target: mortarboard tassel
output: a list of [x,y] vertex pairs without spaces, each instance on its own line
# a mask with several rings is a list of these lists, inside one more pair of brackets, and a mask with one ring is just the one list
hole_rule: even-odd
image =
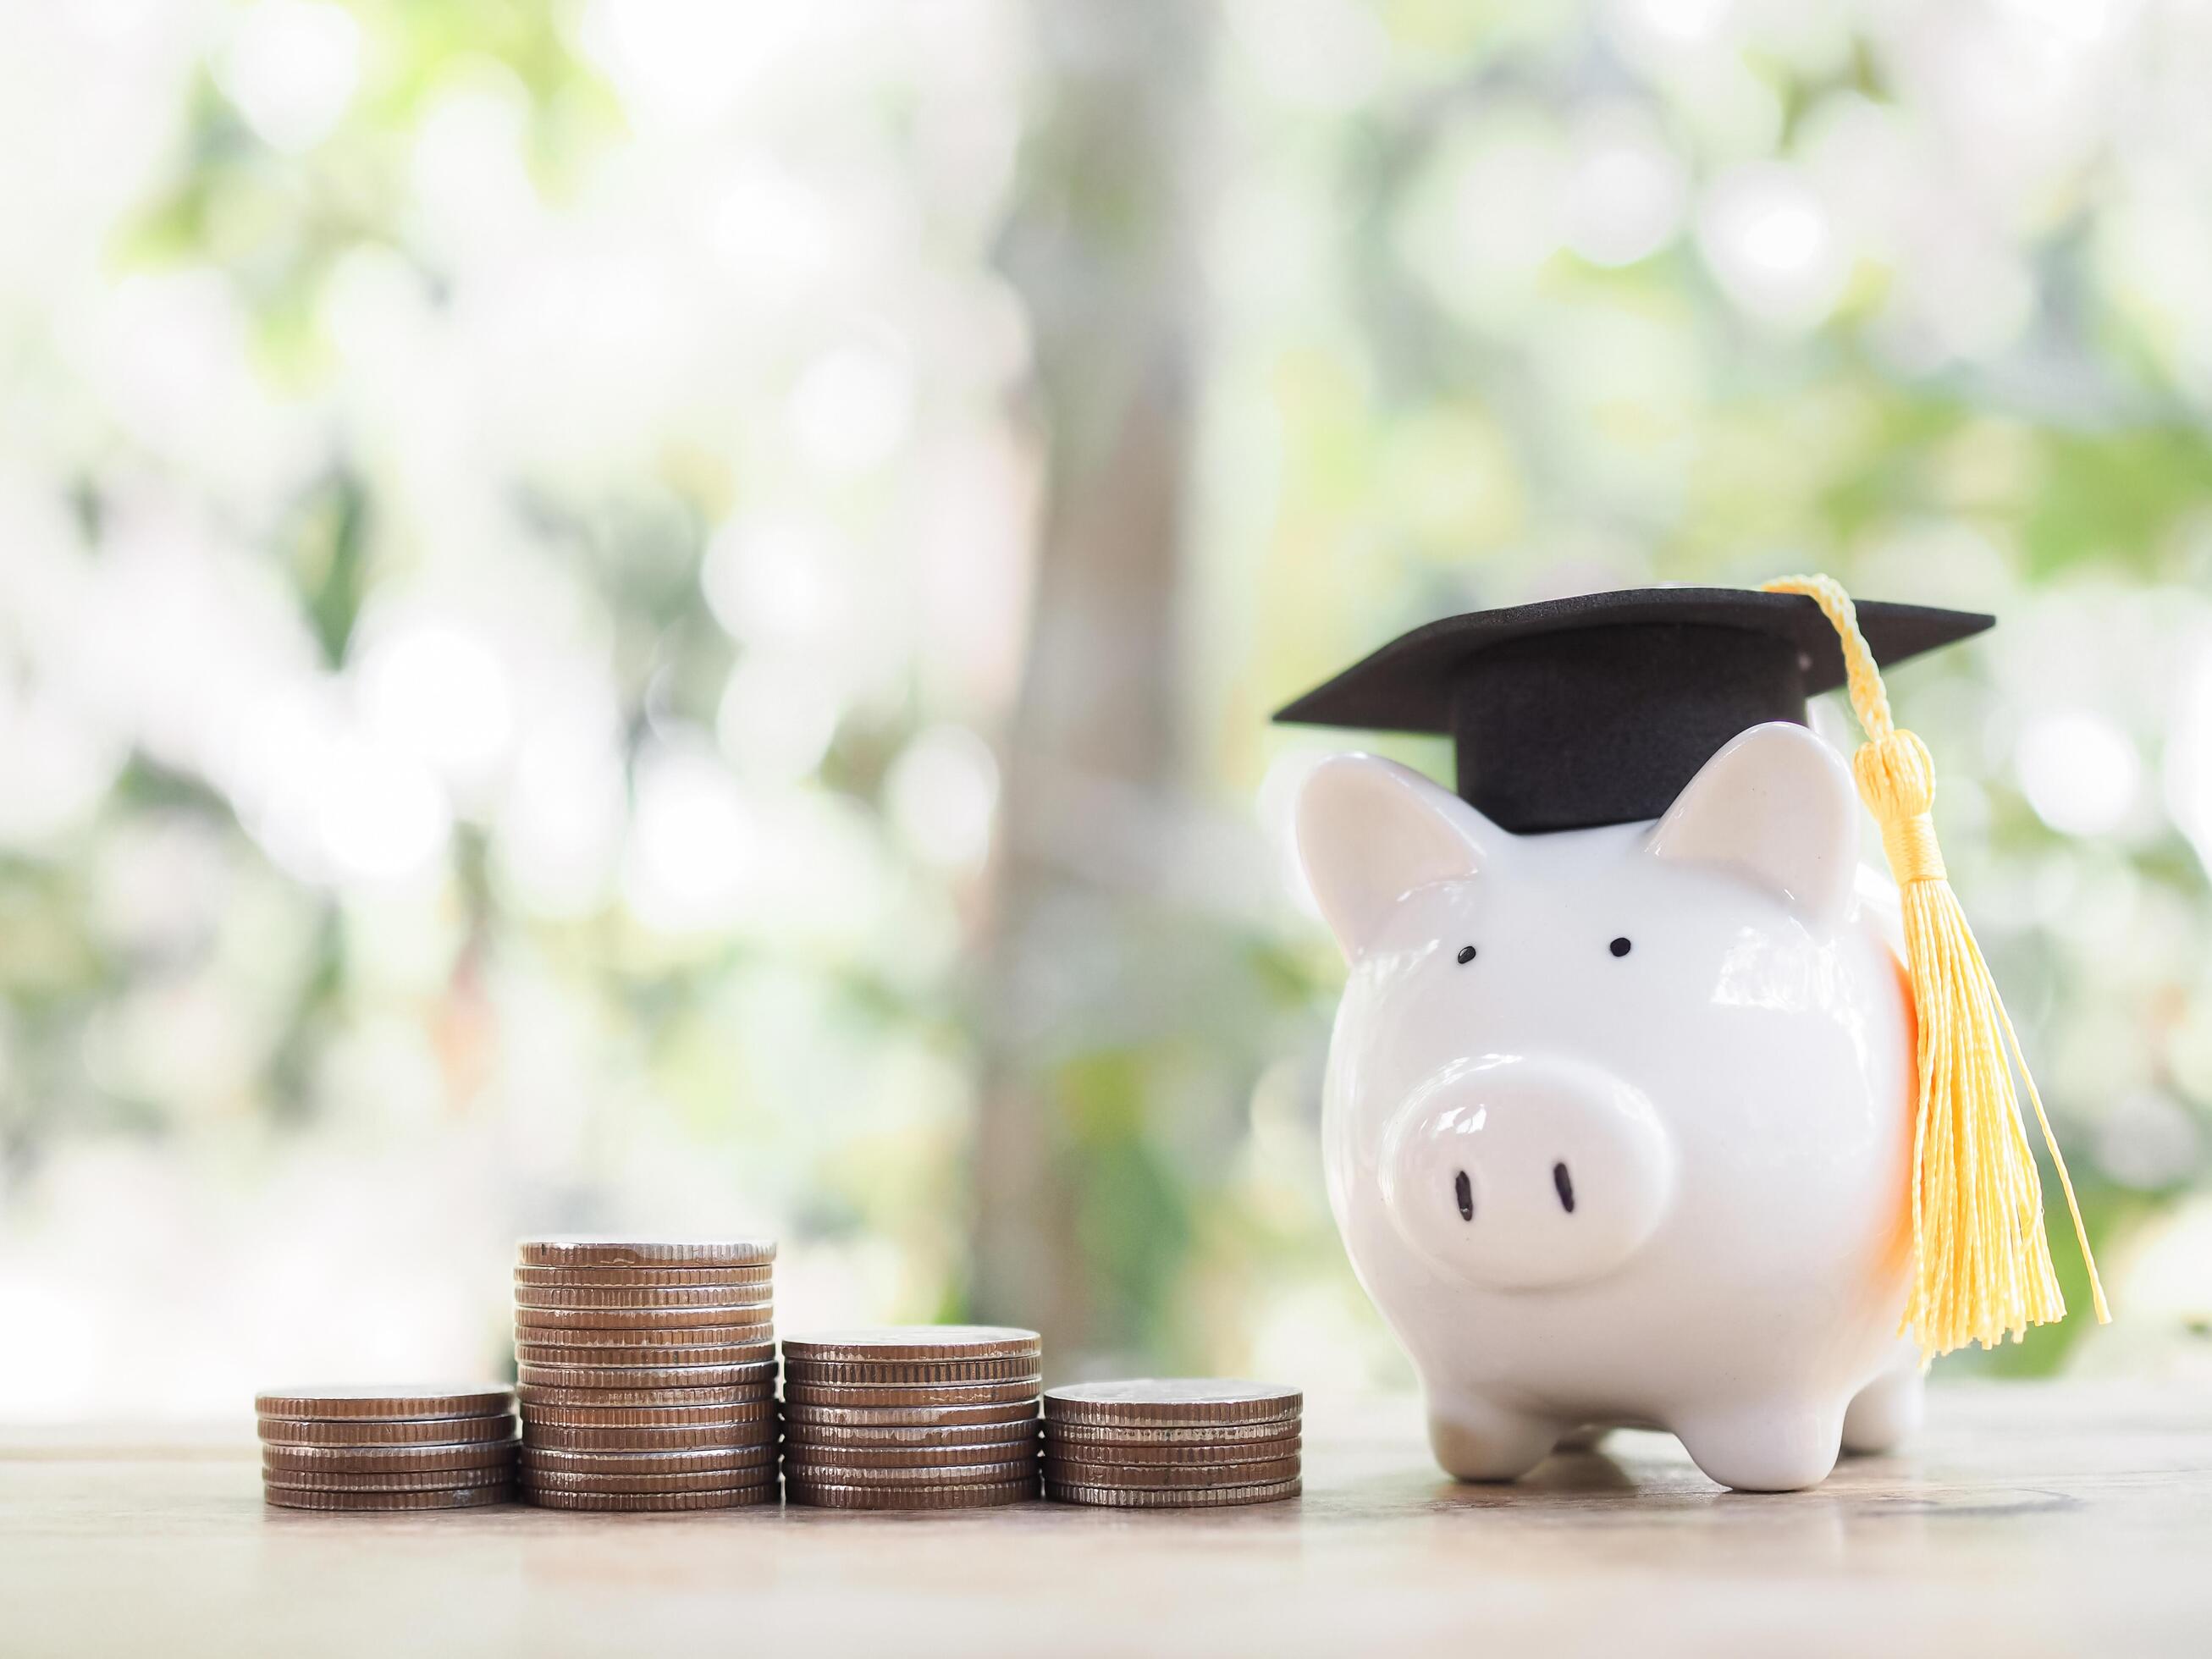
[[1974,1340],[1987,1347],[2065,1314],[2045,1236],[2039,1179],[2011,1076],[2017,1065],[2066,1197],[2100,1323],[2110,1317],[2067,1170],[1992,976],[1949,884],[1930,814],[1936,781],[1931,757],[1917,735],[1895,726],[1876,663],[1858,628],[1853,602],[1832,578],[1813,574],[1765,582],[1765,591],[1802,594],[1816,602],[1839,636],[1847,667],[1849,696],[1867,738],[1851,758],[1858,790],[1881,826],[1887,860],[1900,890],[1907,962],[1917,1022],[1918,1095],[1912,1166],[1913,1283],[1904,1322],[1928,1360]]

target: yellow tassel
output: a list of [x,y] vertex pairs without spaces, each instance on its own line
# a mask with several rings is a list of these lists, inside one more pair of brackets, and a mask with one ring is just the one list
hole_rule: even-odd
[[1928,1360],[1972,1340],[1988,1347],[2065,1315],[2045,1232],[2040,1183],[2012,1079],[2017,1066],[2068,1202],[2100,1323],[2110,1318],[2070,1180],[2008,1015],[1948,878],[1930,814],[1935,787],[1933,761],[1917,736],[1894,726],[1877,665],[1858,628],[1852,600],[1831,577],[1814,575],[1771,580],[1764,590],[1812,598],[1839,635],[1847,667],[1849,696],[1867,739],[1852,757],[1858,790],[1881,827],[1887,862],[1900,890],[1908,968],[1917,1018],[1918,1094],[1912,1165],[1913,1282],[1904,1322]]

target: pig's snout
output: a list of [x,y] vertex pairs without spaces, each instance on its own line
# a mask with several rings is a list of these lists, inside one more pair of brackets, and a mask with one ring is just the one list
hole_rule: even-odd
[[1674,1151],[1650,1102],[1639,1091],[1601,1068],[1571,1060],[1498,1057],[1447,1066],[1406,1103],[1387,1143],[1382,1170],[1385,1200],[1396,1228],[1415,1250],[1441,1270],[1500,1291],[1562,1286],[1595,1279],[1620,1266],[1648,1240],[1667,1209],[1674,1187]]

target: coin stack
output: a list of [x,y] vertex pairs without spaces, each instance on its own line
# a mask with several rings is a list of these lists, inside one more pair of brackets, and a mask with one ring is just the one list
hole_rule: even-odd
[[326,1511],[414,1511],[471,1508],[508,1502],[514,1497],[517,1446],[513,1393],[502,1385],[411,1387],[319,1387],[272,1390],[256,1395],[265,1503],[274,1506]]
[[1008,1328],[946,1325],[826,1331],[784,1340],[785,1487],[789,1503],[845,1509],[917,1510],[981,1508],[1024,1501],[1036,1497],[1041,1340],[1037,1332]]
[[1301,1392],[1270,1383],[1229,1379],[1142,1379],[1055,1388],[1043,1396],[1046,1495],[1054,1501],[1133,1509],[1182,1509],[1266,1503],[1297,1496],[1301,1489]]
[[562,1237],[523,1241],[515,1274],[516,1332],[522,1419],[521,1485],[527,1501],[546,1508],[587,1510],[699,1510],[774,1501],[777,1496],[775,1367],[772,1315],[772,1239],[665,1240]]

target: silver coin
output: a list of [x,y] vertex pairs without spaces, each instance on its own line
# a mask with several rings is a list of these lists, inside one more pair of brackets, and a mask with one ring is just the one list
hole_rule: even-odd
[[665,1289],[725,1287],[729,1299],[743,1301],[769,1295],[773,1280],[773,1266],[764,1264],[749,1267],[516,1267],[514,1276],[519,1296],[534,1295],[541,1290],[599,1289],[622,1294],[649,1293]]
[[525,1380],[518,1388],[526,1419],[544,1407],[659,1410],[665,1409],[708,1410],[730,1407],[749,1412],[766,1401],[773,1407],[775,1385],[771,1370],[732,1382],[702,1385],[693,1382],[670,1384],[647,1382],[641,1386],[614,1386],[599,1381],[580,1385],[538,1383]]
[[264,1490],[351,1493],[458,1490],[510,1485],[514,1478],[514,1462],[510,1459],[495,1466],[464,1468],[442,1468],[380,1473],[323,1472],[289,1468],[263,1470]]
[[261,1455],[264,1471],[290,1469],[361,1474],[514,1467],[518,1443],[512,1438],[501,1441],[447,1445],[422,1445],[393,1448],[264,1445]]
[[1035,1500],[1038,1492],[1035,1478],[1005,1483],[957,1486],[866,1486],[810,1481],[793,1477],[786,1480],[786,1501],[795,1505],[857,1510],[952,1510],[1002,1506]]
[[787,1380],[784,1389],[786,1401],[793,1405],[898,1408],[992,1404],[1033,1406],[1038,1396],[1038,1382],[1034,1379],[1000,1382],[957,1383],[872,1387],[820,1384]]
[[494,1414],[421,1419],[258,1418],[258,1438],[266,1445],[341,1448],[367,1449],[483,1444],[513,1439],[517,1421],[510,1411]]
[[785,1442],[784,1453],[787,1466],[796,1469],[835,1468],[872,1469],[905,1468],[949,1469],[965,1464],[1035,1464],[1038,1457],[1037,1442],[1034,1438],[933,1446],[867,1447],[843,1443],[819,1444],[794,1439]]
[[1115,1466],[1147,1467],[1247,1465],[1297,1458],[1302,1452],[1302,1438],[1295,1434],[1263,1440],[1191,1443],[1103,1443],[1094,1440],[1070,1440],[1054,1434],[1047,1434],[1044,1443],[1047,1455],[1065,1462]]
[[529,1489],[522,1494],[532,1505],[550,1510],[612,1512],[664,1512],[717,1510],[775,1503],[780,1496],[778,1484],[772,1480],[720,1490],[633,1492],[539,1487]]
[[1089,1424],[1057,1418],[1048,1420],[1046,1433],[1054,1443],[1074,1445],[1132,1446],[1139,1445],[1216,1447],[1297,1437],[1302,1425],[1297,1414],[1246,1424],[1210,1424],[1177,1427],[1150,1427]]
[[526,1430],[524,1446],[533,1451],[552,1450],[607,1454],[636,1454],[726,1449],[777,1445],[778,1438],[772,1421],[710,1427],[614,1429],[531,1425]]
[[1036,1331],[1008,1327],[953,1325],[894,1325],[809,1331],[786,1336],[782,1344],[786,1359],[824,1362],[908,1362],[1035,1356],[1041,1352],[1041,1338]]
[[784,1468],[787,1478],[810,1483],[855,1486],[922,1486],[936,1488],[999,1484],[1036,1478],[1037,1468],[1034,1455],[988,1463],[960,1463],[930,1466],[865,1467],[817,1461],[787,1455]]
[[523,1472],[590,1474],[680,1474],[710,1470],[761,1468],[775,1464],[778,1449],[772,1443],[750,1446],[668,1450],[579,1451],[534,1447],[523,1450],[519,1464]]
[[[612,1365],[583,1366],[520,1363],[517,1368],[521,1383],[530,1388],[569,1390],[602,1390],[629,1395],[679,1389],[714,1390],[754,1388],[773,1391],[773,1363],[679,1366]],[[618,1403],[610,1397],[600,1403]]]
[[1296,1456],[1262,1462],[1222,1465],[1151,1464],[1138,1465],[1082,1462],[1047,1456],[1042,1468],[1048,1482],[1067,1486],[1158,1490],[1206,1490],[1278,1483],[1299,1478],[1302,1462]]
[[471,1418],[513,1410],[514,1395],[505,1384],[435,1384],[337,1385],[282,1389],[256,1394],[255,1410],[261,1418],[318,1419],[387,1419],[407,1420]]
[[953,1449],[1018,1441],[1032,1445],[1038,1444],[1037,1419],[1031,1416],[1012,1422],[985,1422],[969,1424],[908,1425],[904,1424],[861,1425],[795,1419],[786,1421],[785,1432],[791,1443],[830,1447],[837,1446],[886,1450]]
[[384,1512],[465,1509],[504,1504],[514,1501],[516,1488],[509,1485],[422,1491],[338,1492],[264,1487],[264,1502],[273,1507],[331,1512]]
[[580,1268],[631,1267],[653,1268],[761,1266],[773,1261],[776,1253],[775,1241],[764,1237],[735,1237],[718,1239],[625,1238],[610,1236],[568,1235],[525,1239],[517,1246],[520,1264],[529,1267]]
[[1046,1392],[1043,1412],[1048,1419],[1141,1426],[1182,1426],[1206,1423],[1247,1423],[1295,1415],[1302,1409],[1302,1392],[1280,1385],[1243,1379],[1200,1378],[1142,1378],[1062,1386]]
[[803,1401],[785,1401],[783,1414],[787,1431],[796,1425],[820,1423],[848,1427],[923,1427],[949,1425],[1000,1425],[1037,1421],[1035,1397],[1013,1401],[992,1404],[944,1404],[866,1406],[848,1403],[810,1404]]
[[1041,1388],[1042,1370],[1035,1356],[923,1362],[892,1361],[848,1362],[806,1360],[787,1355],[784,1366],[786,1381],[811,1386],[902,1388],[1020,1382]]
[[1102,1487],[1047,1482],[1044,1495],[1052,1501],[1095,1506],[1134,1509],[1186,1509],[1222,1507],[1271,1503],[1299,1496],[1302,1482],[1295,1479],[1272,1484],[1210,1489],[1164,1490]]

